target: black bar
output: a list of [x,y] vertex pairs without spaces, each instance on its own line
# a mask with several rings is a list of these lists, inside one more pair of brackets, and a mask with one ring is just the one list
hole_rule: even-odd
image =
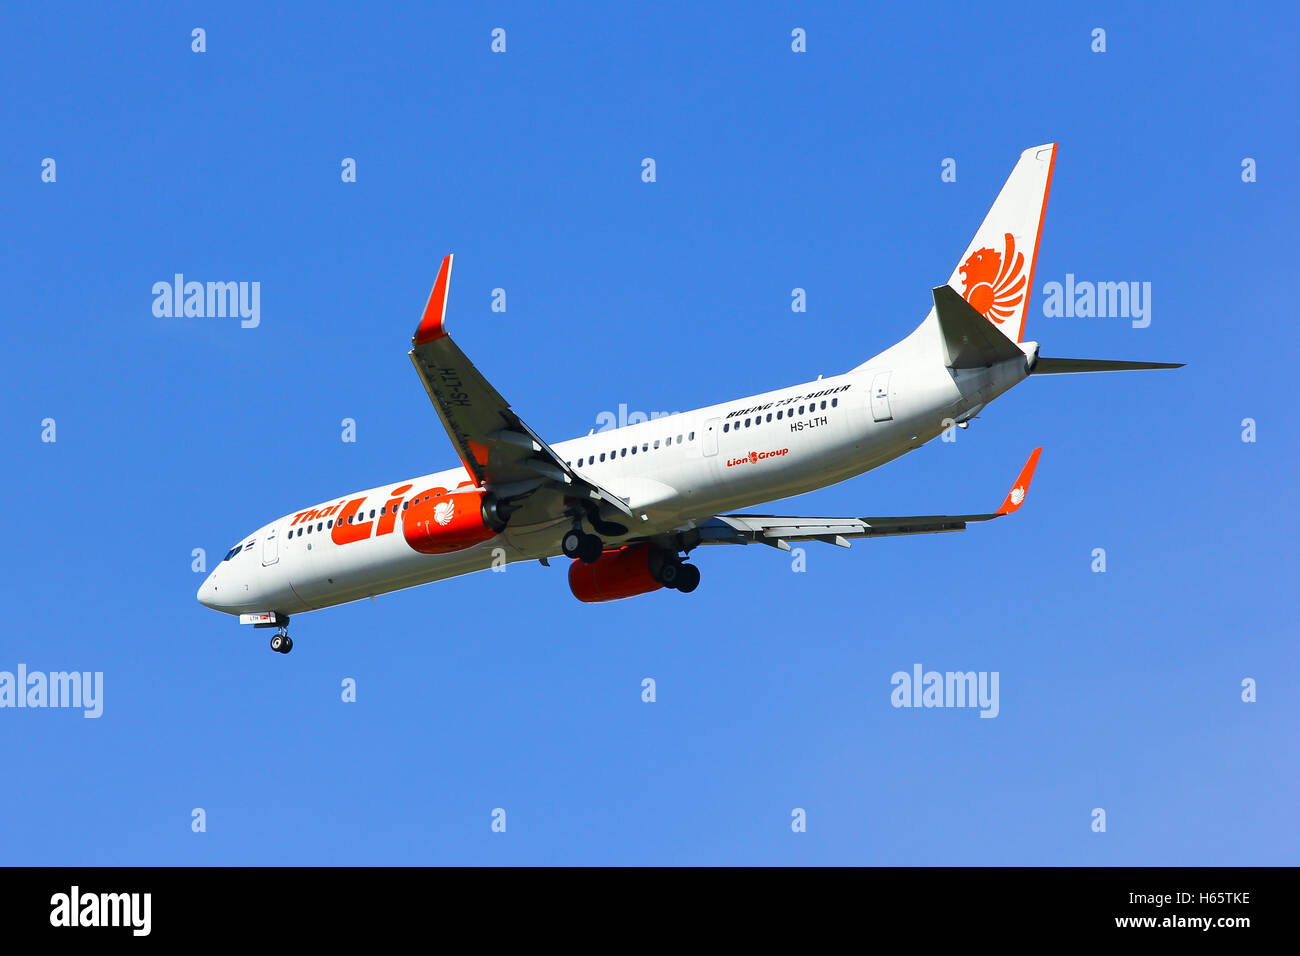
[[[345,938],[369,939],[413,931],[449,934],[473,926],[492,942],[563,922],[565,939],[658,939],[666,945],[697,924],[725,931],[738,939],[814,931],[818,940],[843,931],[862,943],[886,932],[911,936],[922,946],[943,939],[977,941],[1093,938],[1184,941],[1197,937],[1230,944],[1259,930],[1286,931],[1296,871],[1283,868],[1187,868],[1168,868],[554,869],[220,868],[15,868],[0,870],[0,915],[7,939],[75,937],[79,942],[145,937],[144,896],[124,897],[116,894],[148,894],[148,939],[208,942],[254,940],[269,924],[296,940],[337,944]],[[73,886],[79,903],[76,921],[116,917],[120,926],[71,926],[72,919]]]

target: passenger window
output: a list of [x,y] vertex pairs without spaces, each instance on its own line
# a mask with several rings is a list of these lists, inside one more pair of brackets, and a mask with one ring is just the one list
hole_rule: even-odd
[[606,460],[606,453],[601,453],[600,456],[600,461],[603,462]]
[[375,510],[371,508],[370,513],[370,517],[372,520],[375,516]]
[[827,408],[827,404],[826,400],[822,400],[820,404],[820,406],[821,410],[825,410]]
[[327,527],[332,529],[333,525],[333,519],[330,519],[327,523]]
[[642,454],[649,451],[649,442],[644,442],[641,447]]
[[655,440],[653,444],[654,449],[658,450],[660,447],[660,440]]
[[730,423],[724,423],[724,426],[723,431],[727,433],[730,429]]
[[693,441],[695,436],[695,434],[692,430],[689,434],[689,440]]
[[309,524],[306,529],[308,534],[311,534],[312,530],[312,528]]
[[679,434],[676,440],[678,445],[682,443],[682,435]]
[[837,397],[831,400],[831,407],[837,407],[838,401]]
[[627,453],[627,448],[625,447],[621,449],[621,453],[620,457],[626,457]]
[[631,446],[631,452],[633,455],[637,454],[637,448],[635,445]]
[[803,415],[805,412],[805,406],[800,406],[798,410],[799,415]]

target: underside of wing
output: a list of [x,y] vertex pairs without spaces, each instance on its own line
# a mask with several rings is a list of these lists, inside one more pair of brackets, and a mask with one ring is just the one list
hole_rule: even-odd
[[701,544],[738,544],[761,543],[787,551],[791,541],[820,541],[849,548],[851,538],[876,537],[963,531],[969,523],[987,521],[1013,512],[1023,504],[1041,451],[1039,447],[1032,452],[999,509],[991,513],[956,515],[865,517],[807,517],[740,514],[717,515],[697,525]]
[[521,419],[446,333],[446,306],[453,256],[446,256],[413,339],[410,358],[466,470],[478,485],[522,508],[527,500],[533,521],[564,513],[567,499],[580,501],[603,512],[631,517],[631,511],[623,500],[576,473]]
[[700,525],[701,544],[737,544],[762,543],[787,550],[790,542],[817,540],[844,547],[850,546],[849,538],[875,537],[965,530],[967,522],[985,520],[996,515],[898,517],[894,518],[832,518],[734,514],[719,515]]

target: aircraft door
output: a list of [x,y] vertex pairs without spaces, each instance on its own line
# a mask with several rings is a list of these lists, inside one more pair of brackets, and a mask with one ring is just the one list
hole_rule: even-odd
[[891,372],[885,371],[876,374],[873,379],[871,390],[871,405],[874,421],[878,422],[889,421],[893,417],[890,405],[889,392]]
[[704,426],[702,447],[703,449],[703,455],[707,457],[714,456],[718,453],[718,430],[719,418],[714,418],[707,421]]
[[272,529],[267,533],[263,543],[263,551],[262,562],[263,566],[269,566],[278,562],[278,543],[276,530]]

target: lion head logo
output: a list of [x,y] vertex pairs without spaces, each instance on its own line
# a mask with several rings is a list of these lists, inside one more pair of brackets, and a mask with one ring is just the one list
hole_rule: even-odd
[[1004,236],[1005,248],[1002,254],[991,248],[981,248],[972,253],[959,269],[963,284],[962,295],[974,309],[996,324],[1001,324],[1013,314],[1024,298],[1026,279],[1023,275],[1024,255],[1016,251],[1014,237],[1007,232]]
[[1024,499],[1025,493],[1022,487],[1016,486],[1010,494],[1010,500],[1013,505],[1020,505]]
[[445,526],[451,521],[454,514],[454,502],[450,499],[437,503],[434,509],[434,520],[440,525]]

